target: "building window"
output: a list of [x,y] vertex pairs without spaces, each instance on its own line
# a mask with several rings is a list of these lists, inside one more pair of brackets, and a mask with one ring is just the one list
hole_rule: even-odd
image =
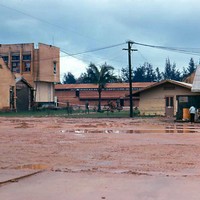
[[20,56],[18,55],[12,55],[12,61],[19,61],[20,60]]
[[1,56],[4,61],[4,62],[8,67],[8,59],[9,59],[7,55],[2,55],[4,56]]
[[26,60],[31,61],[31,55],[29,54],[25,55],[23,55],[23,60],[28,61]]
[[23,72],[30,72],[31,70],[31,54],[26,54],[24,55],[23,56],[23,63],[22,68],[23,66]]
[[57,64],[55,60],[53,63],[53,71],[55,75],[57,72]]
[[20,55],[19,54],[16,54],[12,55],[12,58],[11,71],[16,73],[20,73]]
[[20,62],[12,62],[12,72],[20,73]]
[[31,70],[31,63],[29,62],[23,62],[23,72],[30,72]]

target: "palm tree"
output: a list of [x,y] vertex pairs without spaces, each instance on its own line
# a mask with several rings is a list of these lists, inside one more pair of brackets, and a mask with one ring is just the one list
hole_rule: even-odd
[[102,111],[101,110],[101,94],[103,89],[106,88],[106,84],[110,82],[115,82],[113,81],[117,80],[117,79],[115,75],[113,75],[113,71],[114,69],[113,67],[106,64],[106,63],[98,68],[97,66],[91,63],[88,68],[87,71],[87,78],[89,83],[94,83],[98,85],[98,93],[99,97],[98,108],[98,112]]

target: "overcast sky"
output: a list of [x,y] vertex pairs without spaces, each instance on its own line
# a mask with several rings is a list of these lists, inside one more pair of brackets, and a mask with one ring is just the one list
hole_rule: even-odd
[[[55,45],[61,49],[65,53],[61,53],[61,76],[66,72],[71,72],[77,77],[82,73],[89,64],[91,62],[97,65],[101,65],[105,63],[112,65],[115,69],[116,74],[120,74],[121,68],[128,66],[127,57],[127,51],[121,50],[127,47],[126,41],[129,40],[140,43],[170,47],[183,48],[190,51],[200,52],[200,28],[199,24],[200,14],[200,2],[196,0],[125,0],[121,1],[117,0],[14,0],[0,0],[0,18],[1,24],[0,39],[0,43],[5,44],[14,43],[33,43],[37,44],[38,42]],[[161,72],[164,70],[166,58],[169,58],[172,63],[175,62],[178,69],[182,72],[183,67],[187,67],[191,56],[197,64],[200,58],[198,55],[189,54],[185,54],[137,45],[132,46],[139,50],[132,53],[132,67],[135,68],[141,65],[145,62],[151,63],[154,68],[159,67]],[[66,54],[75,54],[86,51],[110,46],[117,44],[124,44],[115,47],[83,54],[75,55],[74,58]]]

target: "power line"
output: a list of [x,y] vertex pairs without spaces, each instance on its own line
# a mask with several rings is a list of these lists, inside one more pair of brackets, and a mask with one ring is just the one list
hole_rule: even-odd
[[96,39],[80,33],[76,31],[72,28],[68,28],[70,27],[68,25],[67,28],[65,28],[56,24],[50,22],[46,20],[40,18],[33,15],[29,14],[26,12],[13,8],[12,8],[1,3],[0,2],[0,6],[10,10],[12,10],[16,12],[24,15],[39,21],[43,23],[45,23],[52,26],[56,27],[65,31],[67,30],[65,29],[67,29],[73,32],[82,37],[83,37],[97,41],[96,40]]
[[89,50],[77,53],[73,54],[71,54],[72,56],[81,55],[82,54],[94,52],[107,49],[116,47],[126,44],[125,42],[123,43],[121,43],[112,45],[99,48]]
[[78,54],[78,56],[83,54],[90,53],[94,52],[108,49],[113,48],[126,44],[125,42],[123,43],[121,43],[107,46],[94,49],[88,50],[81,52],[72,54],[68,52],[65,50],[61,49],[60,51],[66,54],[68,54],[66,55],[82,61],[90,62],[92,62],[85,59],[81,59],[76,57]]
[[[200,55],[200,48],[186,48],[170,47],[163,46],[153,45],[147,44],[135,42],[133,42],[134,44],[147,47],[160,49],[170,51],[172,51],[185,54],[196,55]],[[186,49],[199,49],[199,51],[191,51]]]
[[147,62],[148,62],[148,60],[138,49],[138,52],[143,59]]
[[[35,16],[27,13],[23,11],[7,6],[1,3],[0,2],[0,6],[10,10],[12,10],[16,12],[24,15],[34,19],[43,23],[45,23],[52,26],[59,28],[63,30],[65,30],[65,28],[63,28],[63,27],[56,24],[50,23],[50,22]],[[68,56],[70,56],[74,58],[85,62],[85,61],[85,60],[75,57],[75,56],[98,51],[107,49],[117,47],[122,45],[126,43],[124,42],[125,43],[121,43],[112,45],[99,48],[88,50],[81,52],[71,54],[73,53],[69,53],[64,50],[62,50],[60,51],[64,53]],[[89,37],[84,35],[77,32],[72,29],[71,30],[77,34],[87,38],[92,39]],[[45,59],[43,60],[49,60],[47,59],[49,58]],[[90,62],[88,61],[86,61],[86,62]],[[95,40],[96,42],[96,39]]]

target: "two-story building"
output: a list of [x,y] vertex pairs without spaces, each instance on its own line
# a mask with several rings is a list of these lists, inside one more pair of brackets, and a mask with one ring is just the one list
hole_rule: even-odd
[[0,110],[26,110],[31,108],[34,103],[43,105],[45,104],[49,105],[54,103],[54,99],[55,95],[54,92],[54,88],[56,83],[60,82],[60,62],[59,55],[60,51],[57,47],[40,43],[38,44],[38,48],[34,48],[34,43],[29,43],[25,44],[0,44],[0,65],[1,63],[0,72]]

